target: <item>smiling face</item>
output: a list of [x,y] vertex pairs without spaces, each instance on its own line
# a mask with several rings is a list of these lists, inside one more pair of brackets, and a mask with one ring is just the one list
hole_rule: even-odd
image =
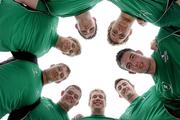
[[132,97],[132,96],[136,95],[136,91],[135,90],[133,85],[132,87],[132,83],[131,85],[127,80],[121,80],[117,83],[116,88],[117,93],[118,91],[119,96],[125,98],[127,100],[131,99]]
[[66,89],[66,90],[62,92],[61,102],[67,109],[68,107],[68,110],[72,108],[74,106],[78,104],[81,97],[81,89],[78,87],[74,85],[72,85],[67,88]]
[[121,62],[120,60],[121,66],[122,68],[128,71],[136,73],[136,72],[139,73],[147,73],[150,69],[150,59],[147,58],[142,55],[141,53],[133,51],[126,51],[123,55],[121,59],[120,58]]
[[92,111],[104,111],[106,104],[106,97],[103,91],[98,89],[99,90],[93,90],[90,95],[89,104],[90,107]]
[[59,83],[60,82],[64,80],[69,76],[70,72],[70,70],[68,66],[62,63],[54,65],[53,65],[48,69],[46,71],[46,75],[49,82],[54,82],[54,81]]

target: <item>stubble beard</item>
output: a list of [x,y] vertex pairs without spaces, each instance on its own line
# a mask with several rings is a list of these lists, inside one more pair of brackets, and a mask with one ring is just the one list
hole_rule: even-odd
[[46,70],[45,73],[46,79],[48,83],[54,82],[51,80],[50,74],[48,70]]
[[150,70],[151,66],[151,63],[149,59],[148,66],[148,67],[146,71],[144,72],[148,74]]
[[133,94],[131,93],[130,92],[127,96],[127,100],[130,100],[132,98]]
[[100,115],[104,114],[103,109],[104,108],[94,108],[93,112],[94,111],[93,113],[98,115],[102,114]]

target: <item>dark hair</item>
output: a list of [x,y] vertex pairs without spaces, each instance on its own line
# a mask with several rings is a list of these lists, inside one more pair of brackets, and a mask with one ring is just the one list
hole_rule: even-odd
[[135,86],[131,83],[130,82],[129,80],[122,78],[118,78],[120,79],[115,80],[115,85],[114,83],[115,90],[117,85],[120,81],[122,81],[123,80],[128,82],[133,88]]
[[93,35],[88,37],[89,38],[87,38],[80,32],[79,28],[77,29],[79,33],[84,39],[91,39],[96,36],[97,32],[97,24],[96,20],[92,19],[95,21],[95,31]]
[[112,29],[112,26],[115,21],[112,21],[109,26],[108,29],[107,39],[110,44],[113,45],[117,45],[122,44],[128,41],[129,37],[128,35],[126,38],[122,41],[124,42],[116,42],[111,39],[110,33]]
[[123,56],[125,53],[125,52],[130,51],[135,51],[129,48],[126,48],[121,50],[117,53],[116,57],[116,61],[119,67],[123,69],[124,69],[121,65],[121,60]]

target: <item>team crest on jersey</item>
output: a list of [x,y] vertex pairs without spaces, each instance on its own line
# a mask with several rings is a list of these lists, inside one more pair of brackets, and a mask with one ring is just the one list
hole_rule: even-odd
[[164,51],[162,55],[161,53],[161,57],[165,63],[167,62],[169,58],[168,59],[168,55],[167,51]]
[[171,87],[169,83],[163,82],[162,81],[162,86],[165,91],[167,91],[171,90]]

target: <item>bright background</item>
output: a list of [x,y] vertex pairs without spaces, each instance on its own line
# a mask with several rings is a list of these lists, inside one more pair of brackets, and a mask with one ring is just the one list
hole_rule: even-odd
[[[71,72],[70,76],[66,80],[59,84],[54,83],[47,85],[43,88],[42,96],[50,98],[56,103],[60,98],[61,91],[65,89],[68,85],[75,84],[80,86],[83,93],[79,105],[73,108],[69,112],[70,119],[77,114],[80,113],[86,116],[91,114],[90,109],[88,105],[89,94],[92,89],[99,88],[104,90],[107,96],[107,104],[105,112],[105,115],[110,117],[119,118],[120,116],[125,110],[128,107],[129,103],[123,99],[120,99],[114,88],[114,81],[119,78],[125,78],[131,81],[135,86],[135,88],[140,95],[146,91],[153,85],[153,81],[151,75],[139,74],[132,75],[127,72],[120,69],[117,65],[115,59],[116,54],[119,50],[127,47],[132,48],[136,50],[142,50],[146,56],[150,56],[153,51],[150,48],[150,43],[155,37],[158,31],[157,27],[151,25],[150,23],[143,27],[138,25],[136,21],[132,27],[133,32],[129,40],[126,44],[118,46],[112,46],[108,43],[107,38],[107,29],[111,21],[117,19],[120,14],[120,9],[111,3],[112,2],[104,1],[99,3],[90,11],[92,16],[96,18],[98,26],[98,29],[96,37],[90,40],[85,40],[80,36],[75,28],[75,21],[74,17],[64,18],[60,18],[59,22],[58,31],[59,35],[66,36],[71,36],[77,38],[81,44],[82,48],[82,52],[81,55],[73,57],[69,57],[62,54],[57,50],[53,48],[45,55],[38,60],[40,68],[44,69],[48,68],[51,64],[62,63],[69,65]],[[11,53],[6,53],[0,52],[0,61],[4,60],[11,56]],[[6,120],[8,116],[6,116],[1,120]]]

